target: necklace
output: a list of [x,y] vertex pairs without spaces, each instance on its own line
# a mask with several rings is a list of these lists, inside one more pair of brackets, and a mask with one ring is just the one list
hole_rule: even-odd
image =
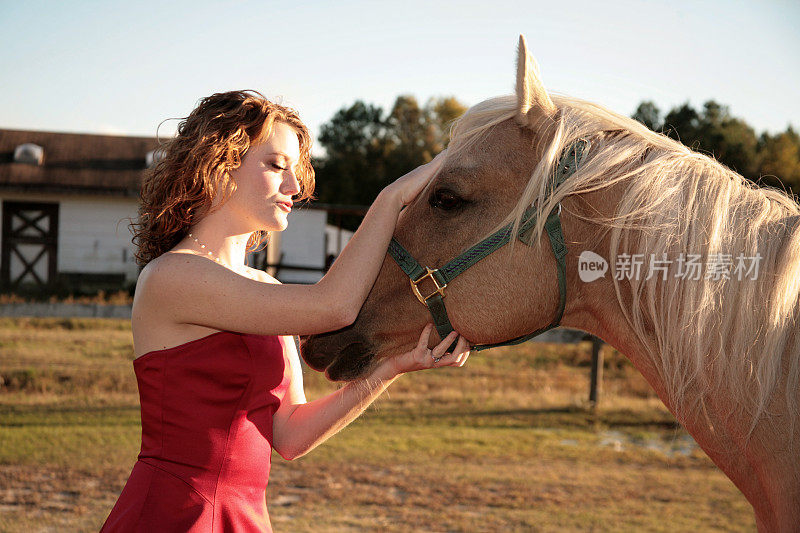
[[[204,253],[219,264],[225,267],[238,273],[240,273],[240,271],[231,266],[229,266],[222,262],[219,257],[215,256],[209,251]],[[199,246],[201,250],[205,250],[206,246],[199,241],[192,233],[188,233],[188,236],[192,238]]]

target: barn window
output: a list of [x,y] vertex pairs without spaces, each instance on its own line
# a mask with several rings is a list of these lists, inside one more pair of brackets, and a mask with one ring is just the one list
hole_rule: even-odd
[[39,166],[43,165],[44,154],[44,150],[41,146],[31,143],[25,143],[16,147],[14,153],[14,162],[19,163],[24,163]]

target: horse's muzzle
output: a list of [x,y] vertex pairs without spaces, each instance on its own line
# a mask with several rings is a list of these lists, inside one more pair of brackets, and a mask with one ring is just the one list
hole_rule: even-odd
[[361,377],[370,367],[372,363],[372,351],[366,339],[352,330],[341,330],[337,332],[309,336],[301,339],[301,356],[310,368],[320,372],[324,371],[328,379],[335,381],[350,381]]

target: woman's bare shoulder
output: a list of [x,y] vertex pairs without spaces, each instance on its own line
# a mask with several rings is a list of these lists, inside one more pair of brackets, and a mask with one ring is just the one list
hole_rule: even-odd
[[[131,319],[135,355],[139,356],[150,351],[179,345],[218,332],[220,328],[208,327],[197,324],[179,322],[174,319],[175,300],[170,298],[170,292],[166,287],[179,285],[191,270],[191,265],[187,270],[187,256],[193,254],[168,252],[150,261],[142,270],[137,281],[134,297]],[[188,258],[188,262],[208,260],[201,257]],[[190,297],[190,291],[185,291],[183,298]]]
[[262,282],[276,284],[281,284],[278,280],[264,271],[250,267],[246,267],[255,280]]
[[190,285],[205,268],[214,268],[207,264],[208,260],[195,254],[179,252],[166,252],[147,263],[139,274],[136,285],[134,305],[138,299],[142,303],[155,303],[156,307],[167,294],[166,288],[176,289],[180,290],[184,286]]
[[187,264],[187,261],[195,262],[198,261],[203,262],[208,260],[194,253],[177,251],[168,251],[153,259],[144,266],[140,275],[145,275],[146,277],[152,273],[158,271],[170,270],[174,268],[179,268],[183,265]]
[[168,251],[150,261],[143,269],[140,276],[144,275],[145,279],[154,275],[167,277],[173,276],[185,278],[189,275],[199,274],[210,271],[216,271],[221,268],[226,268],[217,264],[208,258],[194,252],[182,251]]

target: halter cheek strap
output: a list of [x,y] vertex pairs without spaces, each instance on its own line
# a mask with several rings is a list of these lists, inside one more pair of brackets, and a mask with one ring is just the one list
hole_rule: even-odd
[[[439,269],[431,269],[420,265],[414,258],[394,237],[389,245],[388,252],[405,274],[409,276],[412,290],[420,302],[428,307],[439,335],[443,339],[454,330],[449,320],[444,301],[445,294],[444,290],[453,279],[478,262],[511,241],[513,222],[470,248]],[[560,203],[548,216],[544,225],[556,261],[559,292],[559,306],[555,318],[550,324],[531,333],[500,343],[472,346],[477,351],[493,347],[518,344],[558,326],[564,313],[566,302],[566,261],[567,249],[560,219],[561,207]],[[577,170],[578,166],[588,149],[589,142],[580,138],[562,156],[556,169],[553,190]],[[535,206],[531,206],[524,213],[516,237],[530,247],[534,241],[533,230],[536,224]],[[455,347],[455,341],[447,350],[452,351]]]

